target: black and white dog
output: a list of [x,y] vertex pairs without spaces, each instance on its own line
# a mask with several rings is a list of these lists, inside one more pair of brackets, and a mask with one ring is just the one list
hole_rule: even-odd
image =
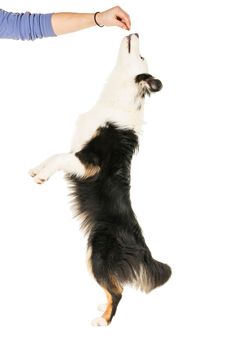
[[88,112],[80,116],[77,123],[72,145],[71,152],[52,156],[30,172],[36,183],[41,184],[47,180],[57,171],[61,170],[66,174],[66,178],[71,185],[74,202],[75,215],[80,215],[83,227],[88,237],[88,264],[96,280],[106,293],[107,301],[103,315],[93,321],[94,325],[102,326],[110,323],[115,313],[125,285],[134,285],[143,291],[148,292],[165,283],[171,275],[171,270],[169,266],[153,259],[143,237],[142,232],[131,206],[130,195],[130,174],[131,160],[138,145],[138,136],[141,131],[143,123],[143,111],[145,96],[158,91],[162,88],[162,83],[149,74],[146,60],[140,56],[138,34],[132,34],[122,40],[116,65],[97,104]]

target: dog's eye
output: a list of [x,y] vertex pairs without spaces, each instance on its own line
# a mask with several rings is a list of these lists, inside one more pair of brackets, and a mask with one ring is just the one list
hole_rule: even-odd
[[144,60],[144,56],[143,58],[140,54],[139,56],[141,60]]

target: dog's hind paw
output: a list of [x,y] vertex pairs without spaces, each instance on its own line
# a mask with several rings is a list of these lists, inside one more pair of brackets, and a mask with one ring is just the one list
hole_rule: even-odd
[[100,304],[101,305],[98,305],[97,309],[99,310],[97,311],[104,312],[105,312],[107,305],[108,304]]
[[102,317],[100,317],[95,319],[91,322],[92,326],[107,326],[108,324],[106,320]]

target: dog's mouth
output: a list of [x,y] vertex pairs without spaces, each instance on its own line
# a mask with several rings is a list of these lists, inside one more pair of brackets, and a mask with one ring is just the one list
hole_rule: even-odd
[[128,52],[130,55],[131,49],[131,36],[129,36],[131,35],[127,36],[128,44]]
[[135,36],[133,35],[137,36],[138,40],[139,38],[139,34],[137,33],[132,33],[134,34],[129,34],[131,35],[127,36],[128,46],[128,52],[130,55],[131,49],[131,40],[132,36]]

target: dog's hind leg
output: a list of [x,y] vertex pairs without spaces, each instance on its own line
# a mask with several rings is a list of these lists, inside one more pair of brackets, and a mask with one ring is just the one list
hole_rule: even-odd
[[106,326],[110,324],[112,319],[116,312],[117,308],[118,305],[122,297],[123,288],[122,287],[118,282],[116,278],[112,277],[109,284],[108,282],[107,285],[103,286],[102,284],[102,287],[106,293],[107,301],[106,307],[105,311],[102,316],[93,320],[92,323],[93,326]]
[[34,179],[35,183],[41,184],[48,180],[54,173],[58,171],[62,171],[66,174],[75,175],[79,177],[84,176],[86,172],[86,168],[76,156],[72,153],[65,153],[63,154],[58,154],[51,157],[46,160],[39,165],[35,168],[30,170],[29,173]]

